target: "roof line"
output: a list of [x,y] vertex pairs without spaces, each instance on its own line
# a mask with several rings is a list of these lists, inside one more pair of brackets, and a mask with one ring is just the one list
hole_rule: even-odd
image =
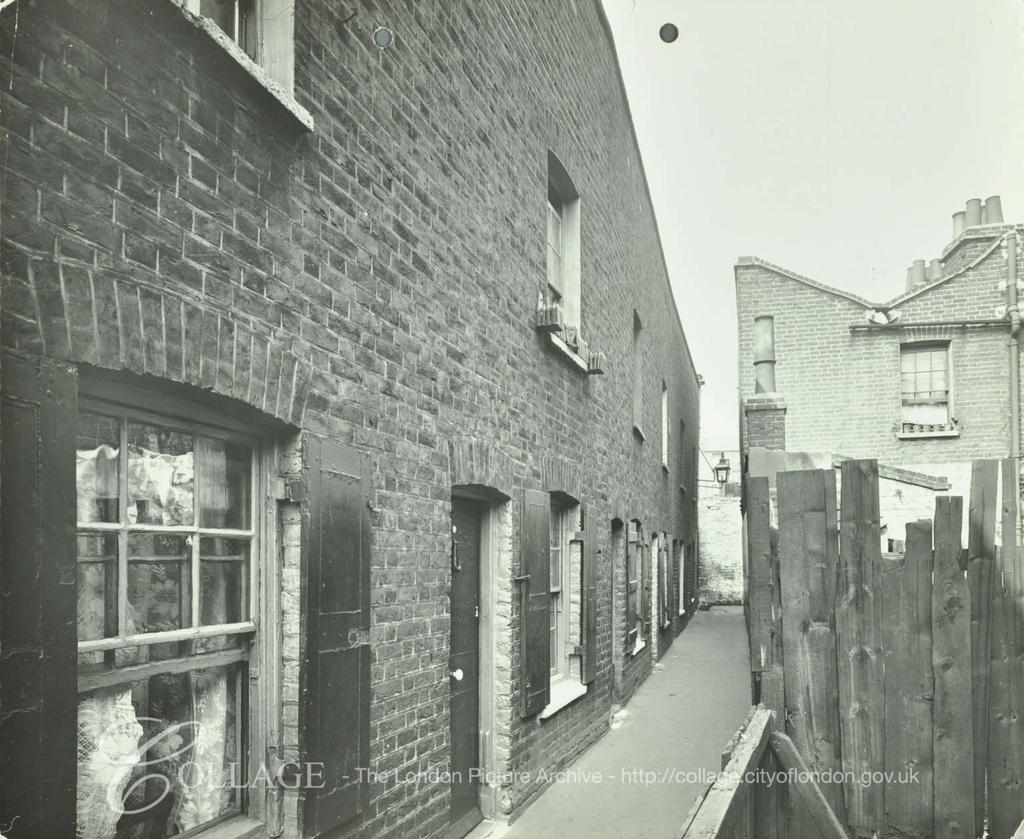
[[953,273],[943,277],[933,282],[905,292],[878,307],[888,309],[929,291],[973,269],[992,254],[1002,243],[1009,233],[1005,233],[996,237],[990,247],[972,261]]
[[632,115],[628,94],[625,86],[614,35],[603,7],[602,0],[592,0],[611,50],[622,99],[625,106],[631,136],[638,161],[649,208],[654,219],[658,250],[677,322],[691,368],[699,389],[699,376],[680,316],[679,309],[672,287],[671,276],[665,258],[658,216],[651,195],[642,153],[639,144]]
[[867,308],[877,308],[877,306],[866,299],[854,294],[825,284],[754,256],[739,257],[734,267],[734,274],[738,280],[738,269],[750,265],[755,265],[765,268],[778,274],[823,292],[849,300]]

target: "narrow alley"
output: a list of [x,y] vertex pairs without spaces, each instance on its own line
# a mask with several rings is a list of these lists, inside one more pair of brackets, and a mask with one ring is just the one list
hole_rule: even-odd
[[697,613],[649,678],[613,720],[612,730],[584,754],[510,826],[484,822],[468,839],[564,839],[629,836],[633,839],[668,839],[674,835],[705,782],[703,776],[719,769],[722,750],[750,708],[748,646],[742,606],[724,606]]

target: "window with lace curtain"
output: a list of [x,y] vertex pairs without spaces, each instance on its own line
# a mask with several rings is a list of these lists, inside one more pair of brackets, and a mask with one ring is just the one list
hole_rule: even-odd
[[78,721],[78,837],[160,837],[195,833],[243,811],[246,770],[248,661],[255,637],[254,562],[259,550],[258,510],[254,488],[259,469],[259,440],[244,433],[81,397],[79,403],[76,464],[78,537],[77,598],[79,716]]

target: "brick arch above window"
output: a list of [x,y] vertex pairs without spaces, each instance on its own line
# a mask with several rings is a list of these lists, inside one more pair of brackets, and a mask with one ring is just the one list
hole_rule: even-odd
[[464,436],[449,439],[448,446],[450,479],[453,486],[475,486],[491,488],[511,497],[513,484],[524,471],[505,453],[488,441],[479,438]]
[[291,351],[290,344],[270,334],[268,328],[191,300],[142,286],[128,280],[55,263],[45,263],[53,271],[40,276],[41,262],[37,262],[33,278],[38,300],[35,323],[21,323],[19,329],[4,332],[4,346],[64,361],[83,363],[111,370],[124,370],[187,384],[242,401],[283,422],[301,426],[309,392],[312,362]]
[[544,489],[549,492],[556,491],[563,493],[578,501],[583,498],[583,482],[581,470],[577,464],[556,456],[545,456],[542,462],[542,477]]

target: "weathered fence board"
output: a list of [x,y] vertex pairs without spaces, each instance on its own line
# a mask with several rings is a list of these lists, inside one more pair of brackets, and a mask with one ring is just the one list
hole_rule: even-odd
[[747,552],[749,572],[749,607],[750,611],[749,636],[751,670],[756,674],[768,669],[773,662],[773,622],[772,607],[773,585],[771,563],[769,482],[767,477],[749,478],[746,487],[746,504]]
[[934,579],[932,595],[932,653],[934,684],[933,715],[933,736],[934,788],[940,802],[934,809],[935,839],[972,839],[974,832],[974,760],[973,755],[971,666],[968,657],[971,636],[968,589],[964,573],[959,564],[964,500],[960,497],[938,497],[936,501],[934,529]]
[[793,741],[783,733],[776,731],[771,733],[771,746],[784,771],[792,772],[797,780],[791,785],[791,789],[801,800],[810,816],[815,829],[813,833],[799,834],[803,836],[815,836],[821,839],[846,839],[847,835],[842,823],[831,809],[826,797],[814,778]]
[[[882,727],[883,709],[882,606],[877,461],[845,461],[841,467],[842,495],[842,519],[840,535],[839,576],[836,611],[837,655],[843,769],[858,776],[881,770],[883,765]],[[848,822],[857,835],[868,836],[884,827],[883,787],[880,783],[865,785],[851,779],[844,785]]]
[[772,730],[772,711],[758,707],[742,731],[725,770],[710,788],[687,826],[683,835],[688,839],[714,839],[718,837],[737,837],[757,835],[753,822],[751,786],[743,781],[745,773],[757,769],[768,746]]
[[1016,528],[1017,524],[1017,479],[1013,461],[1002,461],[1001,505],[1001,546],[996,548],[997,570],[993,579],[992,621],[991,625],[988,778],[990,832],[995,837],[1010,836],[1024,815],[1022,804],[1024,768],[1022,764],[1022,722],[1020,718],[1024,693],[1021,668],[1021,619],[1019,598],[1020,570],[1017,566]]
[[[835,624],[835,601],[838,565],[838,542],[835,477],[832,470],[809,470],[780,473],[777,477],[780,530],[779,547],[783,625],[783,648],[786,710],[794,741],[813,769],[820,773],[841,771]],[[822,791],[840,820],[845,818],[842,784],[827,784]]]
[[885,650],[885,700],[884,715],[885,755],[884,766],[887,773],[898,773],[886,782],[884,796],[888,830],[896,830],[901,835],[927,837],[933,836],[932,737],[932,701],[933,693],[931,633],[932,547],[932,525],[930,521],[919,521],[907,524],[906,553],[900,559],[888,562],[883,572],[882,594],[883,606],[883,646]]
[[995,571],[994,547],[998,460],[979,460],[972,464],[967,578],[971,599],[971,658],[974,692],[973,721],[975,797],[974,835],[981,835],[984,824],[988,754],[989,659],[991,611]]

